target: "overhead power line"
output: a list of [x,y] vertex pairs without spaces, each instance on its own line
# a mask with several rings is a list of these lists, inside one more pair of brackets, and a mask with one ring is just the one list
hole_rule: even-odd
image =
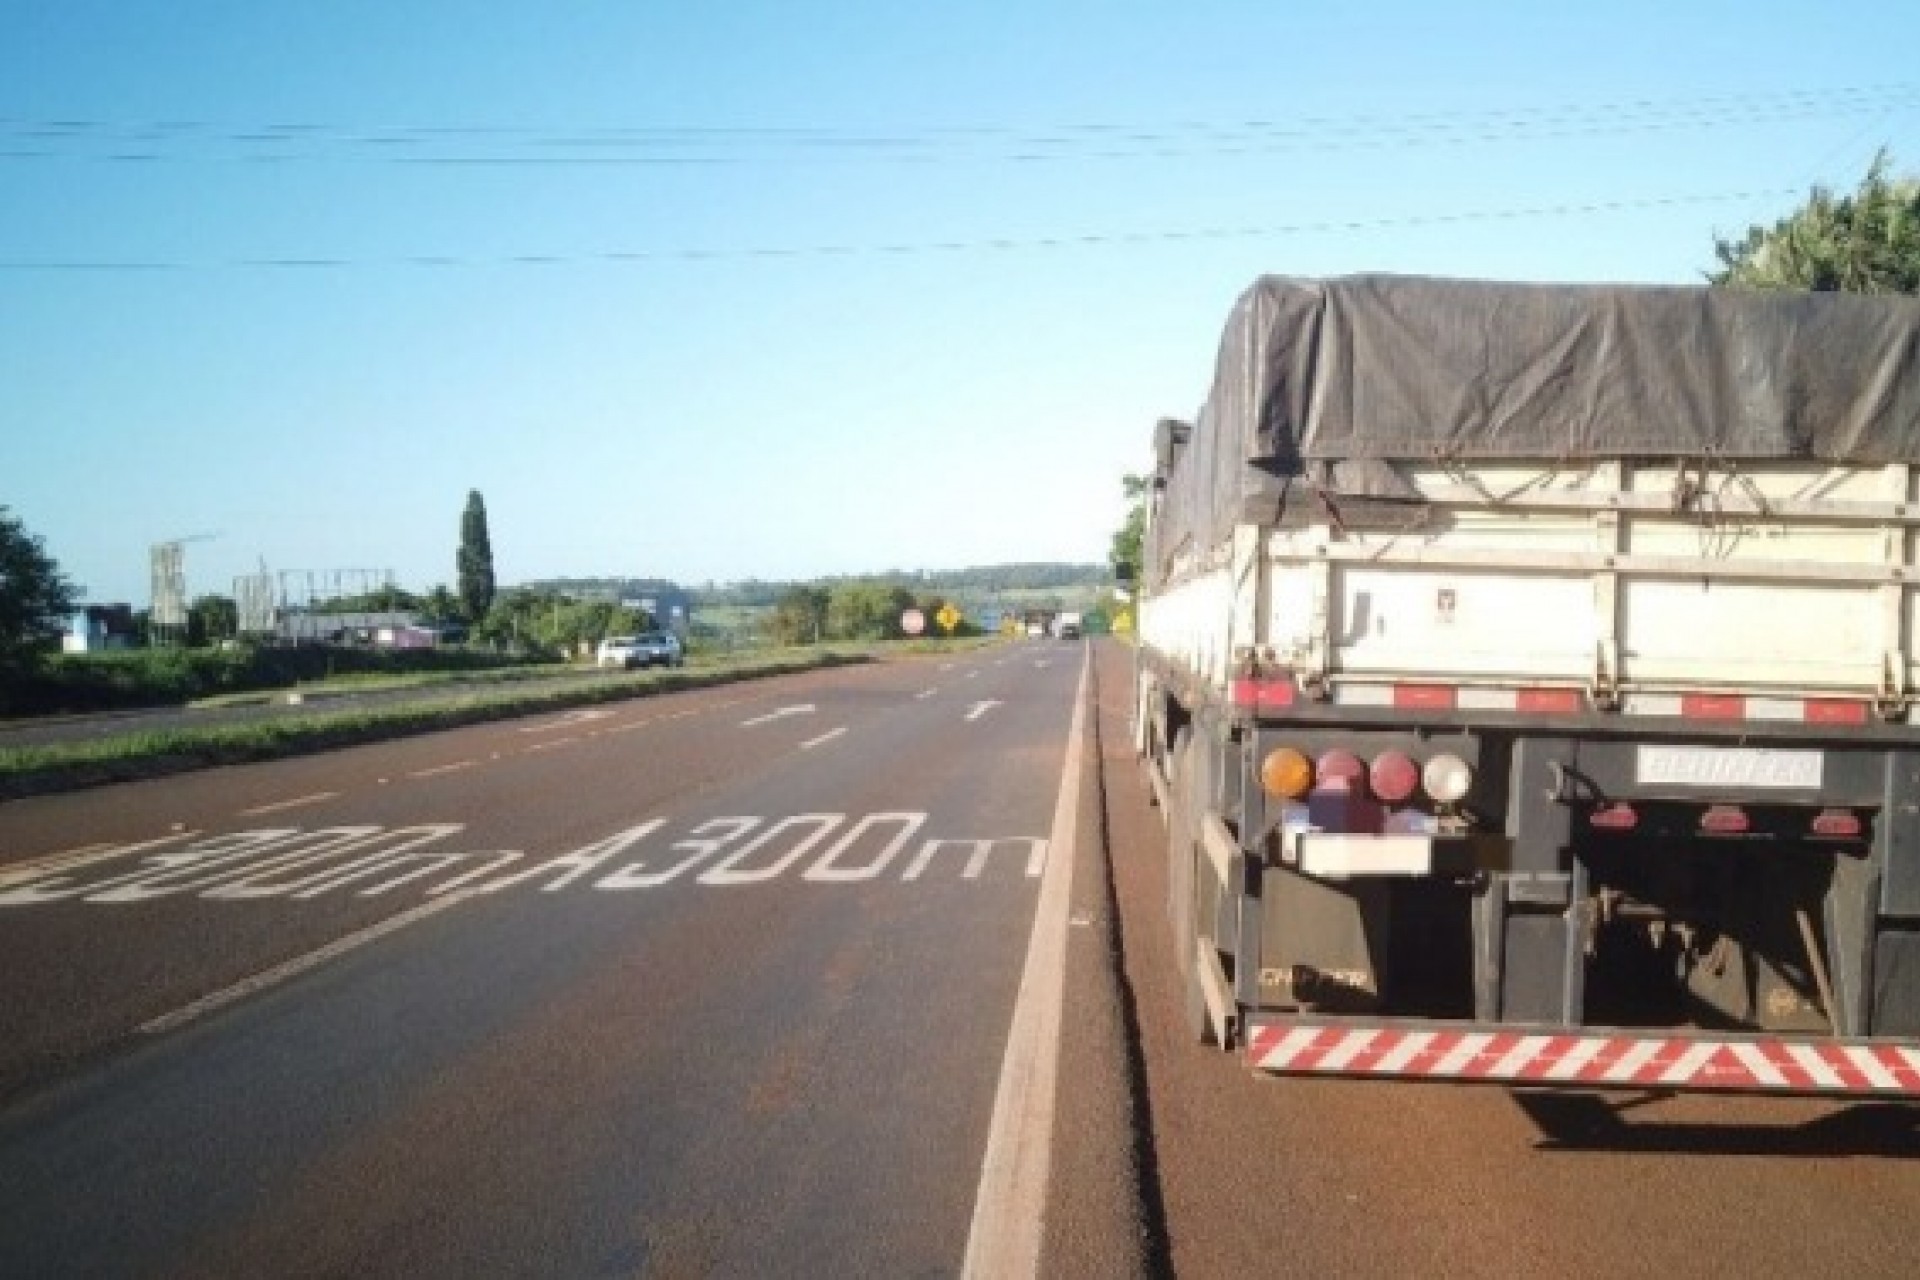
[[224,261],[146,260],[0,260],[0,272],[45,272],[155,273],[218,270],[317,271],[380,268],[418,268],[422,269],[656,264],[682,262],[795,259],[864,256],[904,256],[1118,247],[1349,233],[1467,223],[1588,216],[1666,208],[1783,198],[1801,194],[1797,187],[1729,192],[1580,202],[1361,219],[1326,219],[1265,226],[1114,232],[1042,237],[1002,237],[962,240],[771,247],[680,248],[493,256],[419,255],[378,258],[303,256],[243,258]]
[[1920,83],[1903,83],[1672,99],[1642,98],[1593,103],[1413,113],[1141,124],[1082,122],[1036,128],[996,125],[903,129],[853,129],[817,126],[601,126],[560,128],[500,125],[399,125],[362,128],[320,123],[231,125],[206,122],[0,118],[1,159],[113,162],[342,162],[424,165],[625,166],[737,165],[775,162],[946,163],[971,160],[1031,163],[1473,144],[1766,124],[1838,116],[1882,114],[1920,104]]

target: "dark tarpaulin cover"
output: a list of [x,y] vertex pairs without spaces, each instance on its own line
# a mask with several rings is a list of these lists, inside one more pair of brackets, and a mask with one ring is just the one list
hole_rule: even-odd
[[1210,545],[1241,519],[1271,519],[1289,492],[1412,497],[1391,466],[1395,460],[1581,460],[1605,458],[1809,459],[1853,463],[1920,462],[1920,300],[1903,297],[1738,291],[1701,287],[1529,284],[1370,275],[1331,279],[1261,278],[1235,304],[1222,341],[1213,387],[1163,497],[1156,545],[1164,557],[1195,538]]

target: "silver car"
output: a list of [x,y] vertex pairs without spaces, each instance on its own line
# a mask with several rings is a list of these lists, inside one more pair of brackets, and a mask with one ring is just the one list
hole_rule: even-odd
[[684,650],[677,636],[667,632],[649,632],[634,636],[610,637],[602,641],[598,649],[597,662],[601,667],[616,666],[624,668],[649,667],[656,665],[677,667],[684,664]]

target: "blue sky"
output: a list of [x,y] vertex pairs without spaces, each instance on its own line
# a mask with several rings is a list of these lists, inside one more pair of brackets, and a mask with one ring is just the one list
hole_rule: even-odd
[[245,570],[388,569],[414,589],[449,579],[466,490],[486,495],[500,577],[659,575],[690,583],[1029,560],[1099,560],[1122,513],[1119,476],[1144,466],[1152,420],[1198,407],[1230,302],[1256,275],[1388,271],[1530,279],[1692,281],[1711,265],[1713,237],[1786,212],[1814,181],[1850,186],[1879,144],[1920,169],[1920,6],[1728,3],[1443,5],[729,3],[88,3],[0,4],[0,498],[96,599],[145,602],[148,543],[204,530],[221,536],[187,548],[190,592],[226,592]]

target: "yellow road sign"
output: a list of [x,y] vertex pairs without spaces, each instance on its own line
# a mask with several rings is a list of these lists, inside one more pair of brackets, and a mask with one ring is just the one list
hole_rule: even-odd
[[962,614],[949,602],[936,614],[936,620],[944,631],[951,633],[961,620]]

